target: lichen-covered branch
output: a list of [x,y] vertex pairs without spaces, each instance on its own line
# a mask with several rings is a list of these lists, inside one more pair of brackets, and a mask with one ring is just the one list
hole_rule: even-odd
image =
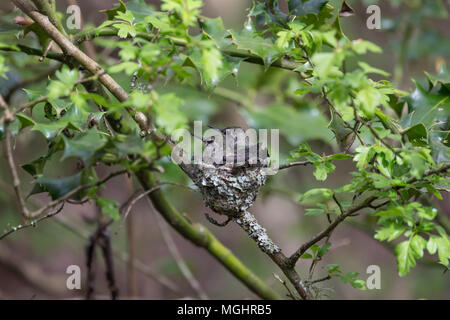
[[[232,252],[228,249],[205,227],[199,224],[192,224],[169,202],[160,190],[156,190],[148,195],[156,209],[172,227],[176,229],[183,237],[189,240],[196,245],[205,249],[215,258],[237,278],[252,291],[260,297],[264,299],[274,300],[282,298],[270,288],[235,257]],[[150,170],[142,169],[137,174],[138,179],[145,189],[150,189],[157,185],[157,183]]]
[[245,211],[243,215],[237,218],[232,219],[249,235],[250,239],[251,238],[255,241],[260,249],[266,253],[270,255],[280,252],[281,250],[271,239],[268,235],[266,229],[260,225],[256,219],[252,214],[247,211]]

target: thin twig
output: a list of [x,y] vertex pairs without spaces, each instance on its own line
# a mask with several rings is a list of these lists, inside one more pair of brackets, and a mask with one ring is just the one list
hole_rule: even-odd
[[29,213],[27,208],[25,202],[22,192],[20,188],[20,181],[13,156],[12,148],[11,135],[9,128],[9,124],[14,118],[11,113],[8,106],[0,94],[0,107],[4,110],[5,118],[5,124],[4,128],[5,134],[5,144],[4,142],[5,150],[5,155],[7,160],[8,166],[12,176],[13,180],[13,184],[17,199],[20,207],[20,211],[25,221],[28,217]]
[[51,48],[54,42],[53,40],[50,40],[49,43],[44,51],[43,55],[38,59],[40,60],[38,61],[43,62]]
[[[196,292],[200,299],[205,300],[209,299],[208,295],[205,292],[202,288],[199,282],[192,273],[181,254],[173,238],[170,233],[171,232],[164,220],[156,213],[156,210],[152,210],[152,211],[157,222],[158,227],[165,243],[169,251],[176,263],[182,274],[195,292]],[[146,199],[149,207],[152,207],[152,203],[148,197]]]
[[[372,195],[367,198],[361,203],[350,208],[344,213],[340,215],[324,230],[315,236],[307,242],[301,245],[299,249],[293,254],[289,258],[289,264],[294,265],[298,260],[310,247],[324,238],[329,237],[336,227],[343,221],[348,217],[353,216],[357,212],[365,208],[369,208],[372,206],[372,202],[379,198],[377,195]],[[430,175],[443,173],[450,169],[450,164],[446,164],[437,169],[430,170],[426,170],[422,177],[430,176]],[[420,179],[413,177],[404,182],[406,185],[410,185]],[[387,191],[393,189],[393,187],[388,187],[382,191]],[[385,205],[386,203],[382,204]]]
[[[77,187],[63,196],[55,200],[48,203],[36,211],[32,212],[27,215],[27,219],[32,221],[23,225],[17,226],[19,227],[14,227],[0,236],[0,240],[11,234],[24,228],[36,225],[36,223],[45,219],[51,217],[56,214],[51,213],[43,216],[46,211],[56,206],[61,203],[63,203],[68,199],[82,190],[103,184],[110,179],[116,176],[127,172],[127,170],[120,170],[112,173],[103,179],[95,183],[83,185]],[[56,213],[59,213],[58,209]]]
[[15,232],[29,227],[36,227],[38,223],[44,220],[52,217],[56,215],[61,212],[64,206],[63,202],[62,205],[58,209],[30,222],[13,227],[11,229],[0,236],[0,240],[1,240],[6,237]]
[[109,230],[109,226],[99,226],[99,237],[98,242],[102,250],[103,256],[105,263],[105,267],[106,271],[105,275],[108,282],[108,286],[111,296],[111,300],[116,300],[119,294],[119,290],[116,284],[114,269],[114,263],[111,245]]
[[293,293],[291,291],[285,280],[284,280],[278,275],[279,274],[273,273],[274,278],[278,280],[286,289],[288,292],[287,296],[289,297],[293,300],[297,300],[297,299]]
[[305,285],[309,286],[316,283],[322,282],[328,280],[332,279],[331,278],[331,277],[332,276],[329,275],[325,276],[325,277],[310,281],[306,281],[305,284]]

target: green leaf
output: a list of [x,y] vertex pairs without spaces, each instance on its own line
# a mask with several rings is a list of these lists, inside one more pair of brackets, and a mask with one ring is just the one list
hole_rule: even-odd
[[271,41],[262,37],[251,31],[245,29],[239,33],[231,31],[233,41],[238,49],[245,50],[260,57],[263,61],[266,69],[274,62],[282,56],[284,52]]
[[442,64],[438,75],[432,75],[426,72],[424,73],[426,74],[429,81],[432,85],[434,87],[439,83],[440,83],[448,89],[450,90],[450,73],[445,65],[446,64]]
[[405,128],[408,128],[414,126],[420,122],[428,128],[433,125],[435,120],[442,117],[444,118],[450,116],[450,96],[448,95],[433,94],[428,92],[420,86],[420,84],[416,82],[416,90],[401,100],[407,102],[409,112],[407,116],[400,121],[400,125]]
[[112,26],[118,30],[118,31],[117,35],[121,38],[127,38],[128,36],[135,37],[137,33],[135,26],[125,23],[117,23],[119,24],[114,24],[114,26]]
[[43,174],[43,172],[46,162],[49,158],[47,156],[43,156],[26,164],[22,165],[22,168],[27,172],[34,177],[38,176]]
[[442,235],[442,236],[438,238],[435,240],[437,244],[438,253],[440,261],[441,264],[448,267],[449,263],[450,255],[450,241],[447,235]]
[[321,181],[325,181],[326,179],[328,174],[333,172],[336,168],[334,164],[330,161],[326,161],[322,162],[314,163],[315,169],[314,173],[313,173],[317,180]]
[[68,123],[64,121],[55,121],[57,122],[45,123],[38,123],[34,125],[32,130],[41,132],[47,140],[51,140],[55,138],[59,133],[67,127]]
[[359,60],[358,65],[363,69],[364,73],[368,74],[373,73],[382,75],[383,77],[387,77],[390,75],[389,73],[377,68],[375,68],[366,63],[362,61],[360,61]]
[[348,159],[353,158],[353,156],[349,154],[343,153],[338,153],[327,157],[327,160],[344,160]]
[[389,224],[380,228],[376,230],[375,239],[380,240],[378,241],[383,241],[388,240],[386,241],[391,241],[399,237],[406,229],[406,227],[402,225],[395,223],[389,223]]
[[121,20],[128,22],[129,24],[133,24],[134,17],[132,12],[128,10],[124,11],[126,12],[118,11],[114,19]]
[[242,58],[232,57],[227,55],[223,55],[215,48],[202,49],[195,46],[186,58],[184,65],[187,66],[193,66],[200,73],[201,79],[205,84],[208,89],[212,89],[216,87],[219,82],[220,82],[230,75],[237,76]]
[[102,149],[105,144],[106,144],[107,140],[105,136],[101,134],[95,129],[91,129],[84,133],[80,134],[75,137],[71,139],[63,136],[64,144],[65,144],[64,153],[61,159],[62,160],[66,159],[70,157],[76,157],[81,159],[85,165],[90,165],[97,159],[96,155],[98,150]]
[[336,65],[338,61],[336,56],[334,52],[327,52],[325,53],[317,53],[313,55],[311,59],[313,63],[316,67],[314,69],[315,72],[319,78],[324,79],[328,77],[328,76],[331,72],[333,70],[332,67]]
[[321,215],[325,213],[325,211],[324,209],[312,208],[308,208],[307,210],[306,208],[305,216],[317,216]]
[[289,13],[296,16],[305,16],[309,14],[318,15],[321,10],[326,4],[329,0],[289,0],[288,5]]
[[209,38],[214,40],[217,45],[221,48],[224,48],[228,46],[232,43],[232,40],[228,37],[228,33],[224,25],[221,17],[213,18],[202,17],[199,20],[199,24],[203,31]]
[[359,39],[357,40],[352,41],[352,49],[358,54],[366,54],[368,51],[376,53],[380,53],[383,51],[380,47],[373,43],[369,41]]
[[318,188],[316,189],[312,189],[308,191],[301,196],[299,200],[300,203],[305,204],[309,204],[316,205],[317,203],[321,203],[325,201],[330,199],[333,195],[333,191],[329,189],[325,188]]
[[218,49],[214,48],[208,48],[202,50],[202,61],[204,73],[205,81],[211,85],[209,86],[215,86],[219,82],[220,78],[220,71],[219,71],[222,67],[222,57],[221,53]]
[[103,12],[107,14],[108,20],[113,20],[116,15],[120,12],[125,12],[127,9],[125,5],[122,0],[119,0],[119,4],[115,5],[115,7],[111,9],[104,10],[100,10],[100,12]]
[[128,75],[130,76],[138,70],[139,70],[139,66],[137,63],[129,61],[126,61],[119,64],[114,65],[109,68],[109,72],[112,73],[117,73],[124,72]]
[[319,256],[317,257],[322,257],[326,254],[328,253],[330,246],[331,248],[331,243],[327,242],[326,243],[322,245],[318,251],[317,255]]
[[349,272],[345,274],[339,276],[344,283],[350,283],[350,285],[354,288],[362,290],[366,290],[365,283],[363,280],[355,278],[360,274],[356,272]]
[[97,206],[101,207],[102,213],[107,215],[113,219],[114,220],[120,220],[120,214],[118,208],[119,205],[117,201],[99,196],[98,197],[96,201],[97,205]]
[[337,264],[327,264],[325,268],[328,273],[328,274],[332,275],[341,273],[340,266]]
[[289,47],[290,40],[293,38],[294,34],[292,31],[288,30],[282,30],[284,31],[279,31],[277,34],[277,39],[275,43],[277,47],[281,49],[285,49]]
[[437,251],[438,245],[438,241],[439,237],[432,235],[429,238],[428,242],[427,240],[427,245],[426,247],[428,251],[431,255],[434,255]]
[[360,146],[359,147],[355,149],[356,155],[353,160],[357,162],[357,167],[359,170],[363,170],[367,167],[369,162],[372,158],[375,153],[371,146]]
[[163,4],[161,5],[161,9],[168,11],[176,11],[180,16],[182,21],[185,26],[191,26],[195,25],[196,19],[200,13],[200,9],[203,5],[202,0],[162,0]]
[[398,268],[399,275],[402,277],[406,275],[410,272],[410,269],[416,266],[416,259],[423,257],[423,251],[427,244],[425,239],[418,235],[413,235],[409,240],[399,243],[395,248],[395,254],[397,258]]
[[184,101],[173,93],[169,93],[160,96],[154,103],[153,110],[156,114],[156,125],[164,130],[167,134],[171,134],[175,129],[184,128],[187,126],[187,119],[185,115],[180,111],[180,107],[183,105]]
[[36,193],[43,192],[48,192],[53,200],[55,200],[62,197],[68,193],[81,185],[82,177],[82,171],[72,176],[61,178],[51,178],[43,176],[36,179],[36,185],[40,188],[40,192],[33,192],[29,195]]
[[78,70],[74,69],[69,69],[67,66],[63,66],[61,70],[57,70],[55,74],[58,80],[51,80],[48,87],[48,95],[50,100],[54,100],[58,98],[64,96],[68,96],[72,92],[73,88],[77,82],[79,77]]
[[402,134],[405,134],[408,138],[411,143],[412,144],[416,146],[427,146],[428,142],[428,133],[426,128],[423,123],[419,123],[403,131]]
[[356,95],[356,102],[358,103],[366,118],[370,119],[374,116],[377,109],[377,106],[382,105],[386,105],[388,101],[388,97],[379,90],[373,87],[367,87],[358,91]]

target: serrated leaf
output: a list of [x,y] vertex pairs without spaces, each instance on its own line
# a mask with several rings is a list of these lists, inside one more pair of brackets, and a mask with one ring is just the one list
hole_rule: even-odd
[[385,241],[383,240],[391,241],[397,238],[406,230],[405,226],[394,223],[389,223],[389,224],[380,228],[376,230],[375,239],[376,239],[380,241]]
[[109,20],[113,20],[117,13],[121,12],[125,12],[127,9],[125,5],[122,0],[119,0],[119,4],[117,4],[113,7],[115,8],[104,10],[100,10],[100,12],[103,12],[107,14],[108,21]]
[[85,165],[89,165],[96,160],[95,156],[98,150],[102,149],[105,144],[106,144],[107,140],[105,136],[101,134],[95,129],[91,129],[84,133],[82,133],[73,138],[70,139],[64,136],[63,135],[63,139],[65,146],[63,155],[61,161],[70,157],[75,157],[81,159]]
[[325,6],[328,1],[329,0],[289,0],[288,5],[289,13],[296,16],[305,16],[309,14],[311,14],[318,15],[321,9]]
[[305,204],[309,204],[316,205],[314,204],[325,202],[325,201],[330,199],[333,195],[333,191],[329,189],[325,188],[315,188],[317,189],[312,189],[306,192],[300,197],[299,202]]
[[422,123],[427,128],[433,125],[435,120],[438,118],[444,118],[450,116],[450,96],[448,95],[433,94],[426,91],[420,84],[416,82],[416,90],[401,100],[407,102],[409,112],[407,116],[400,121],[400,125],[405,128],[409,128],[417,124]]
[[274,62],[280,58],[284,54],[283,50],[279,49],[273,42],[268,39],[263,38],[255,33],[251,31],[245,31],[245,28],[243,32],[238,33],[231,31],[233,41],[236,45],[238,49],[245,50],[260,57],[263,61],[266,69]]
[[413,235],[409,240],[399,243],[395,248],[395,254],[397,258],[398,270],[399,275],[402,277],[406,275],[410,272],[410,269],[416,266],[416,259],[423,257],[423,251],[427,244],[427,242],[422,237],[418,235]]
[[36,185],[40,188],[34,191],[48,192],[53,200],[55,200],[62,197],[79,186],[81,185],[82,177],[82,171],[72,176],[61,178],[51,178],[43,176],[36,179]]
[[101,207],[102,213],[107,215],[113,219],[114,220],[120,220],[120,214],[118,208],[119,205],[117,201],[110,199],[98,196],[97,201],[96,199],[97,206]]
[[325,213],[325,211],[324,209],[314,208],[307,208],[305,214],[305,216],[317,216],[321,215]]

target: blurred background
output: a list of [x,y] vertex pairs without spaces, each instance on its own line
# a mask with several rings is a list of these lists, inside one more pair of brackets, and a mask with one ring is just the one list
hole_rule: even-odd
[[[182,258],[208,297],[216,299],[254,299],[254,295],[203,250],[196,247],[168,228],[145,198],[134,207],[127,220],[114,223],[110,229],[114,258],[114,265],[120,297],[126,299],[197,299],[198,295],[179,270],[176,260]],[[307,139],[315,152],[328,154],[337,149],[332,134],[326,127],[328,119],[317,111],[318,101],[301,99],[293,94],[300,82],[287,71],[272,69],[266,72],[259,66],[242,63],[237,79],[229,78],[212,94],[193,86],[168,84],[157,88],[158,91],[174,92],[185,100],[183,109],[191,120],[200,120],[219,127],[234,125],[249,127],[280,128],[282,137],[282,162],[291,150]],[[67,204],[58,216],[44,221],[37,226],[13,234],[0,242],[0,299],[68,299],[85,297],[87,278],[85,249],[95,229],[96,207],[87,203],[82,205]],[[394,1],[347,1],[353,8],[356,14],[342,19],[343,30],[350,39],[361,38],[372,41],[384,49],[383,54],[369,54],[365,61],[390,73],[389,80],[394,81],[397,87],[406,90],[413,88],[412,78],[426,85],[425,71],[436,74],[440,65],[449,63],[450,51],[450,1],[398,0]],[[336,278],[321,284],[324,299],[450,299],[450,278],[436,262],[437,258],[428,256],[403,279],[398,276],[392,248],[373,239],[375,227],[373,218],[364,214],[340,226],[331,237],[333,245],[318,267],[317,277],[327,275],[322,268],[331,263],[339,264],[344,272],[360,272],[359,278],[365,280],[370,276],[366,271],[369,265],[378,265],[381,270],[381,289],[360,291]],[[353,165],[352,161],[339,161],[337,170],[324,182],[316,181],[310,167],[295,167],[270,178],[251,210],[287,255],[327,225],[326,217],[304,217],[304,209],[297,201],[301,193],[316,187],[335,188],[349,182]],[[204,212],[210,212],[203,204],[199,194],[176,186],[169,186],[163,189],[175,206],[192,220],[204,224],[252,270],[274,289],[284,295],[286,291],[272,273],[281,274],[278,269],[237,226],[230,224],[225,229],[212,225],[204,217]],[[208,17],[221,16],[227,28],[240,29],[252,1],[242,0],[204,0],[203,14]],[[9,173],[3,156],[0,163],[0,231],[19,224],[20,220]],[[43,73],[54,65],[39,64],[37,57],[29,58],[21,54],[15,54],[8,81],[1,82],[2,93],[17,82]],[[40,134],[26,130],[15,140],[15,158],[18,166],[41,156],[47,145]],[[79,3],[84,25],[98,25],[107,17],[99,10],[112,8],[116,0],[92,0],[64,1],[57,1],[58,10],[65,12],[68,5]],[[121,176],[109,181],[101,195],[124,203],[139,187],[132,178]],[[101,252],[97,250],[95,298],[108,299],[109,293]],[[160,163],[164,170],[160,180],[190,184],[184,174],[166,159]],[[70,265],[80,265],[82,277],[82,290],[66,289],[66,268]],[[377,4],[381,7],[382,30],[368,30],[366,7],[371,4]],[[16,27],[12,20],[15,15],[5,0],[0,5],[0,34]],[[76,171],[76,161],[66,160],[45,168],[56,177],[63,177]],[[105,64],[115,63],[117,55],[95,42],[87,51]],[[299,111],[296,118],[283,118],[277,124],[270,112],[282,113],[288,105]],[[30,208],[40,206],[49,200],[43,195],[33,195],[27,199]],[[26,100],[24,91],[18,90],[9,98],[12,106]],[[26,193],[32,189],[30,177],[21,168],[19,173]],[[435,205],[450,218],[449,196]],[[309,261],[303,260],[297,265],[300,274],[307,274]],[[228,99],[231,91],[235,99],[251,106],[244,107]],[[45,81],[26,87],[35,90],[45,87]],[[117,76],[122,85],[129,85],[129,78]],[[107,169],[99,167],[99,176],[104,176]],[[145,1],[159,8],[160,1]],[[129,255],[135,259],[134,265],[128,262]],[[286,7],[285,1],[280,1],[282,8]]]

